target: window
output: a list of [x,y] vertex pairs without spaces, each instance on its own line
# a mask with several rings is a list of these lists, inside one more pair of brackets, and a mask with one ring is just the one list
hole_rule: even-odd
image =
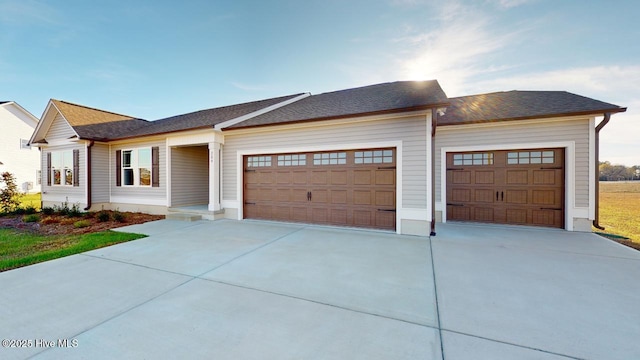
[[20,139],[20,149],[25,149],[29,150],[32,148],[29,145],[29,140],[27,139]]
[[251,156],[247,158],[247,167],[267,167],[271,166],[271,156]]
[[462,154],[453,154],[453,166],[468,165],[493,165],[493,153],[464,153]]
[[151,148],[139,148],[141,149],[122,150],[122,169],[121,167],[122,175],[122,186],[151,186],[152,182],[152,153]]
[[278,166],[305,166],[306,164],[306,154],[292,154],[288,155],[278,155],[277,158],[278,162]]
[[375,150],[371,151],[355,151],[355,164],[360,164],[383,163],[393,163],[393,150]]
[[520,151],[518,152],[509,152],[507,155],[507,164],[552,164],[556,161],[554,157],[555,153],[554,151]]
[[52,186],[74,186],[73,177],[73,151],[69,150],[70,151],[59,151],[51,153],[51,170]]
[[333,153],[319,153],[313,155],[313,165],[333,165],[346,164],[346,152],[337,152]]

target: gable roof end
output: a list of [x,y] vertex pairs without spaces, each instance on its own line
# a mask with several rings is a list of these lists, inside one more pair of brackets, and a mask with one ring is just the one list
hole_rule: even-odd
[[429,81],[402,81],[379,84],[313,95],[291,104],[259,116],[252,118],[229,127],[226,129],[234,129],[310,121],[314,121],[390,113],[418,110],[447,106],[449,102],[447,97],[436,80]]
[[613,113],[624,112],[627,108],[563,91],[509,91],[450,98],[451,104],[447,109],[445,114],[438,119],[438,126],[455,125],[486,122],[518,120],[567,116],[590,115],[601,115],[605,113]]

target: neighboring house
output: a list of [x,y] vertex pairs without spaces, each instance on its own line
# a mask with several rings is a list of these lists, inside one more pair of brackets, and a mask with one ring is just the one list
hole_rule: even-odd
[[29,140],[35,129],[38,123],[38,119],[17,103],[13,101],[0,101],[0,173],[5,172],[11,172],[16,178],[16,182],[20,191],[31,193],[35,193],[40,191],[40,154],[37,147],[32,148],[29,144]]
[[[43,204],[77,203],[88,209],[115,209],[165,214],[176,210],[199,211],[207,218],[260,219],[385,229],[404,234],[430,235],[437,221],[467,221],[544,226],[590,232],[593,220],[597,225],[597,134],[612,115],[626,108],[561,91],[511,91],[449,99],[436,81],[412,82],[406,80],[314,95],[304,93],[189,113],[153,122],[51,99],[30,141],[42,148]],[[605,116],[598,126],[595,117]]]

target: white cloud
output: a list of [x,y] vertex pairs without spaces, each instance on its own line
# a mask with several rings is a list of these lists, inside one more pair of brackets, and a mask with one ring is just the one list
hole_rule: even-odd
[[507,9],[523,5],[531,2],[536,0],[489,0],[489,2],[494,4],[500,7]]
[[263,91],[267,90],[270,88],[266,85],[256,84],[250,84],[234,81],[229,84],[241,90],[248,91],[248,92]]
[[475,8],[470,7],[458,2],[447,2],[438,9],[436,17],[431,22],[435,24],[434,29],[426,32],[420,33],[414,29],[408,29],[409,35],[396,40],[400,43],[404,43],[406,49],[397,60],[400,78],[417,80],[426,79],[438,79],[448,93],[458,93],[464,91],[465,85],[471,78],[480,74],[492,73],[504,68],[484,64],[478,60],[508,46],[519,32],[503,33],[493,33],[490,29],[492,18]]

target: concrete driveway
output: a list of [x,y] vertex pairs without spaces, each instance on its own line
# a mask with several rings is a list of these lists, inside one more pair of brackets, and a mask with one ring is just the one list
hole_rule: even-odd
[[122,229],[151,235],[147,238],[0,274],[0,339],[22,340],[23,348],[0,348],[0,358],[90,358],[341,359],[632,359],[640,353],[637,337],[640,332],[640,286],[636,280],[640,270],[640,253],[593,235],[551,230],[468,225],[441,225],[434,239],[394,235],[387,233],[268,222],[204,221],[192,223],[165,220]]

